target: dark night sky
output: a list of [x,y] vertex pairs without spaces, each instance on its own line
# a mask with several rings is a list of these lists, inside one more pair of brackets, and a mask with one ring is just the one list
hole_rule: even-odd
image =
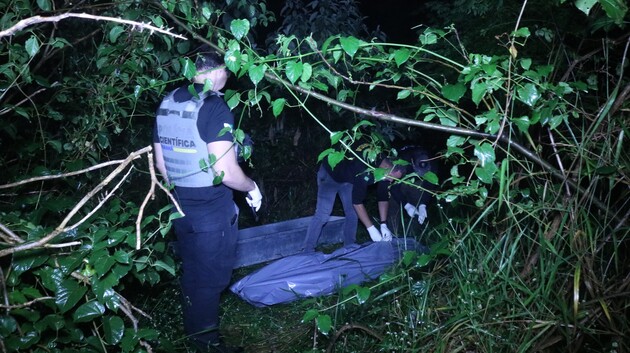
[[[388,35],[388,41],[404,43],[415,43],[417,38],[415,32],[412,27],[422,24],[422,4],[426,1],[422,0],[391,0],[385,1],[367,0],[358,1],[360,10],[363,16],[366,17],[365,22],[369,29],[374,30],[380,25],[381,30]],[[268,8],[278,16],[285,0],[267,0]]]
[[416,41],[416,31],[411,28],[423,24],[422,15],[422,3],[425,1],[411,0],[391,0],[383,1],[369,0],[359,1],[361,13],[366,17],[366,23],[370,29],[375,29],[379,24],[382,31],[388,35],[388,40],[394,42],[408,43]]

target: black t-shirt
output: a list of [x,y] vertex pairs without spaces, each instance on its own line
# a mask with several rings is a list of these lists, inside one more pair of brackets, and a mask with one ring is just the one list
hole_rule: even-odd
[[[334,180],[341,183],[351,183],[353,186],[353,192],[352,194],[353,204],[363,204],[366,197],[368,186],[375,183],[373,173],[370,172],[367,166],[357,159],[347,160],[349,159],[344,159],[332,169],[326,160],[322,161],[323,166]],[[378,201],[389,201],[389,196],[388,187],[390,183],[384,180],[376,183],[377,189],[377,197]]]
[[[219,137],[219,133],[227,126],[233,127],[234,123],[234,117],[221,95],[211,94],[204,101],[204,105],[200,108],[197,126],[201,138],[207,143],[218,141],[233,141],[233,136],[230,130]],[[222,184],[206,187],[175,187],[175,196],[182,207],[195,207],[204,208],[208,212],[227,212],[233,206],[232,195],[232,190]],[[190,100],[193,98],[189,91],[187,85],[179,88],[175,91],[174,98],[175,102],[182,102]],[[156,123],[154,126],[153,143],[159,143],[159,137]],[[195,84],[194,86],[197,92],[201,92],[204,86]]]

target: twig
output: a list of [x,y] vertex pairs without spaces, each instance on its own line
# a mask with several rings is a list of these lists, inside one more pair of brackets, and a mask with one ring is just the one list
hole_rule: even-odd
[[[562,161],[560,157],[560,153],[558,152],[554,137],[553,136],[551,129],[547,128],[547,130],[554,153],[560,172],[566,177],[564,178],[568,178],[567,174],[563,165]],[[571,197],[571,191],[568,184],[565,184],[566,191],[567,197]]]
[[147,155],[149,169],[151,181],[151,186],[140,207],[139,213],[137,217],[136,224],[136,250],[139,250],[141,246],[141,222],[144,212],[144,210],[150,199],[154,198],[155,190],[155,185],[157,185],[166,193],[173,203],[178,211],[182,216],[185,215],[179,204],[168,189],[167,189],[161,184],[157,178],[154,165],[153,159],[153,155],[150,151]]
[[28,302],[23,303],[14,305],[0,305],[0,308],[4,309],[9,310],[17,309],[27,307],[31,305],[41,301],[55,299],[54,297],[45,296],[45,297],[36,298]]
[[63,243],[59,244],[44,244],[44,247],[47,248],[59,248],[68,247],[72,246],[81,245],[82,243],[78,241],[74,241],[74,242]]
[[105,167],[122,163],[126,160],[113,160],[115,161],[110,161],[99,164],[80,170],[57,175],[51,175],[45,176],[35,177],[4,185],[0,185],[0,189],[12,188],[13,187],[29,183],[34,182],[45,180],[50,180],[59,178],[63,178],[67,177],[81,174],[95,170]]
[[[0,237],[8,243],[22,243],[25,241],[17,235],[5,225],[1,223],[0,224]],[[7,237],[4,236],[6,233]]]
[[60,15],[48,17],[35,16],[24,19],[11,27],[3,31],[0,31],[0,38],[12,35],[21,30],[27,27],[38,23],[53,22],[58,22],[64,19],[71,18],[79,18],[95,20],[102,20],[126,24],[138,27],[142,30],[146,28],[150,33],[157,32],[175,37],[181,39],[187,40],[187,38],[177,34],[172,33],[168,30],[165,30],[145,23],[133,21],[112,17],[91,15],[83,13],[66,13]]

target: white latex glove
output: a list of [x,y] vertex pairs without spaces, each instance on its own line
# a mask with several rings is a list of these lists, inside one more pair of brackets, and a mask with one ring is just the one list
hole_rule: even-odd
[[419,205],[417,210],[418,220],[419,224],[423,224],[427,217],[426,206],[427,205],[422,204],[420,205]]
[[382,241],[391,241],[392,239],[392,234],[390,230],[388,229],[387,225],[383,223],[382,225],[381,223],[380,229],[382,236]]
[[247,204],[251,207],[257,212],[260,208],[262,203],[262,195],[256,183],[254,182],[255,186],[256,187],[252,190],[248,192],[246,199]]
[[411,203],[406,203],[404,206],[404,208],[409,216],[409,217],[413,217],[415,216],[417,211],[414,205],[410,204]]
[[367,229],[367,230],[372,241],[377,242],[382,240],[382,237],[378,229],[373,225],[368,228]]

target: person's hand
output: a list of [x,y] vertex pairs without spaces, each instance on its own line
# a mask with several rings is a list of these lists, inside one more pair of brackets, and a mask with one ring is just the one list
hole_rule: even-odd
[[262,195],[256,183],[254,181],[255,188],[252,190],[248,192],[246,199],[247,204],[251,207],[257,212],[260,208],[262,203]]
[[406,203],[404,206],[404,208],[409,216],[409,217],[413,217],[415,216],[417,211],[414,205],[410,204],[411,203]]
[[369,227],[368,226],[367,230],[372,241],[377,242],[382,240],[382,238],[381,234],[377,228],[373,225]]
[[417,210],[418,220],[419,224],[423,224],[427,217],[426,206],[427,205],[422,204],[420,205],[419,205]]
[[385,223],[382,223],[380,227],[380,231],[382,236],[382,240],[385,241],[391,241],[392,239],[392,234]]

